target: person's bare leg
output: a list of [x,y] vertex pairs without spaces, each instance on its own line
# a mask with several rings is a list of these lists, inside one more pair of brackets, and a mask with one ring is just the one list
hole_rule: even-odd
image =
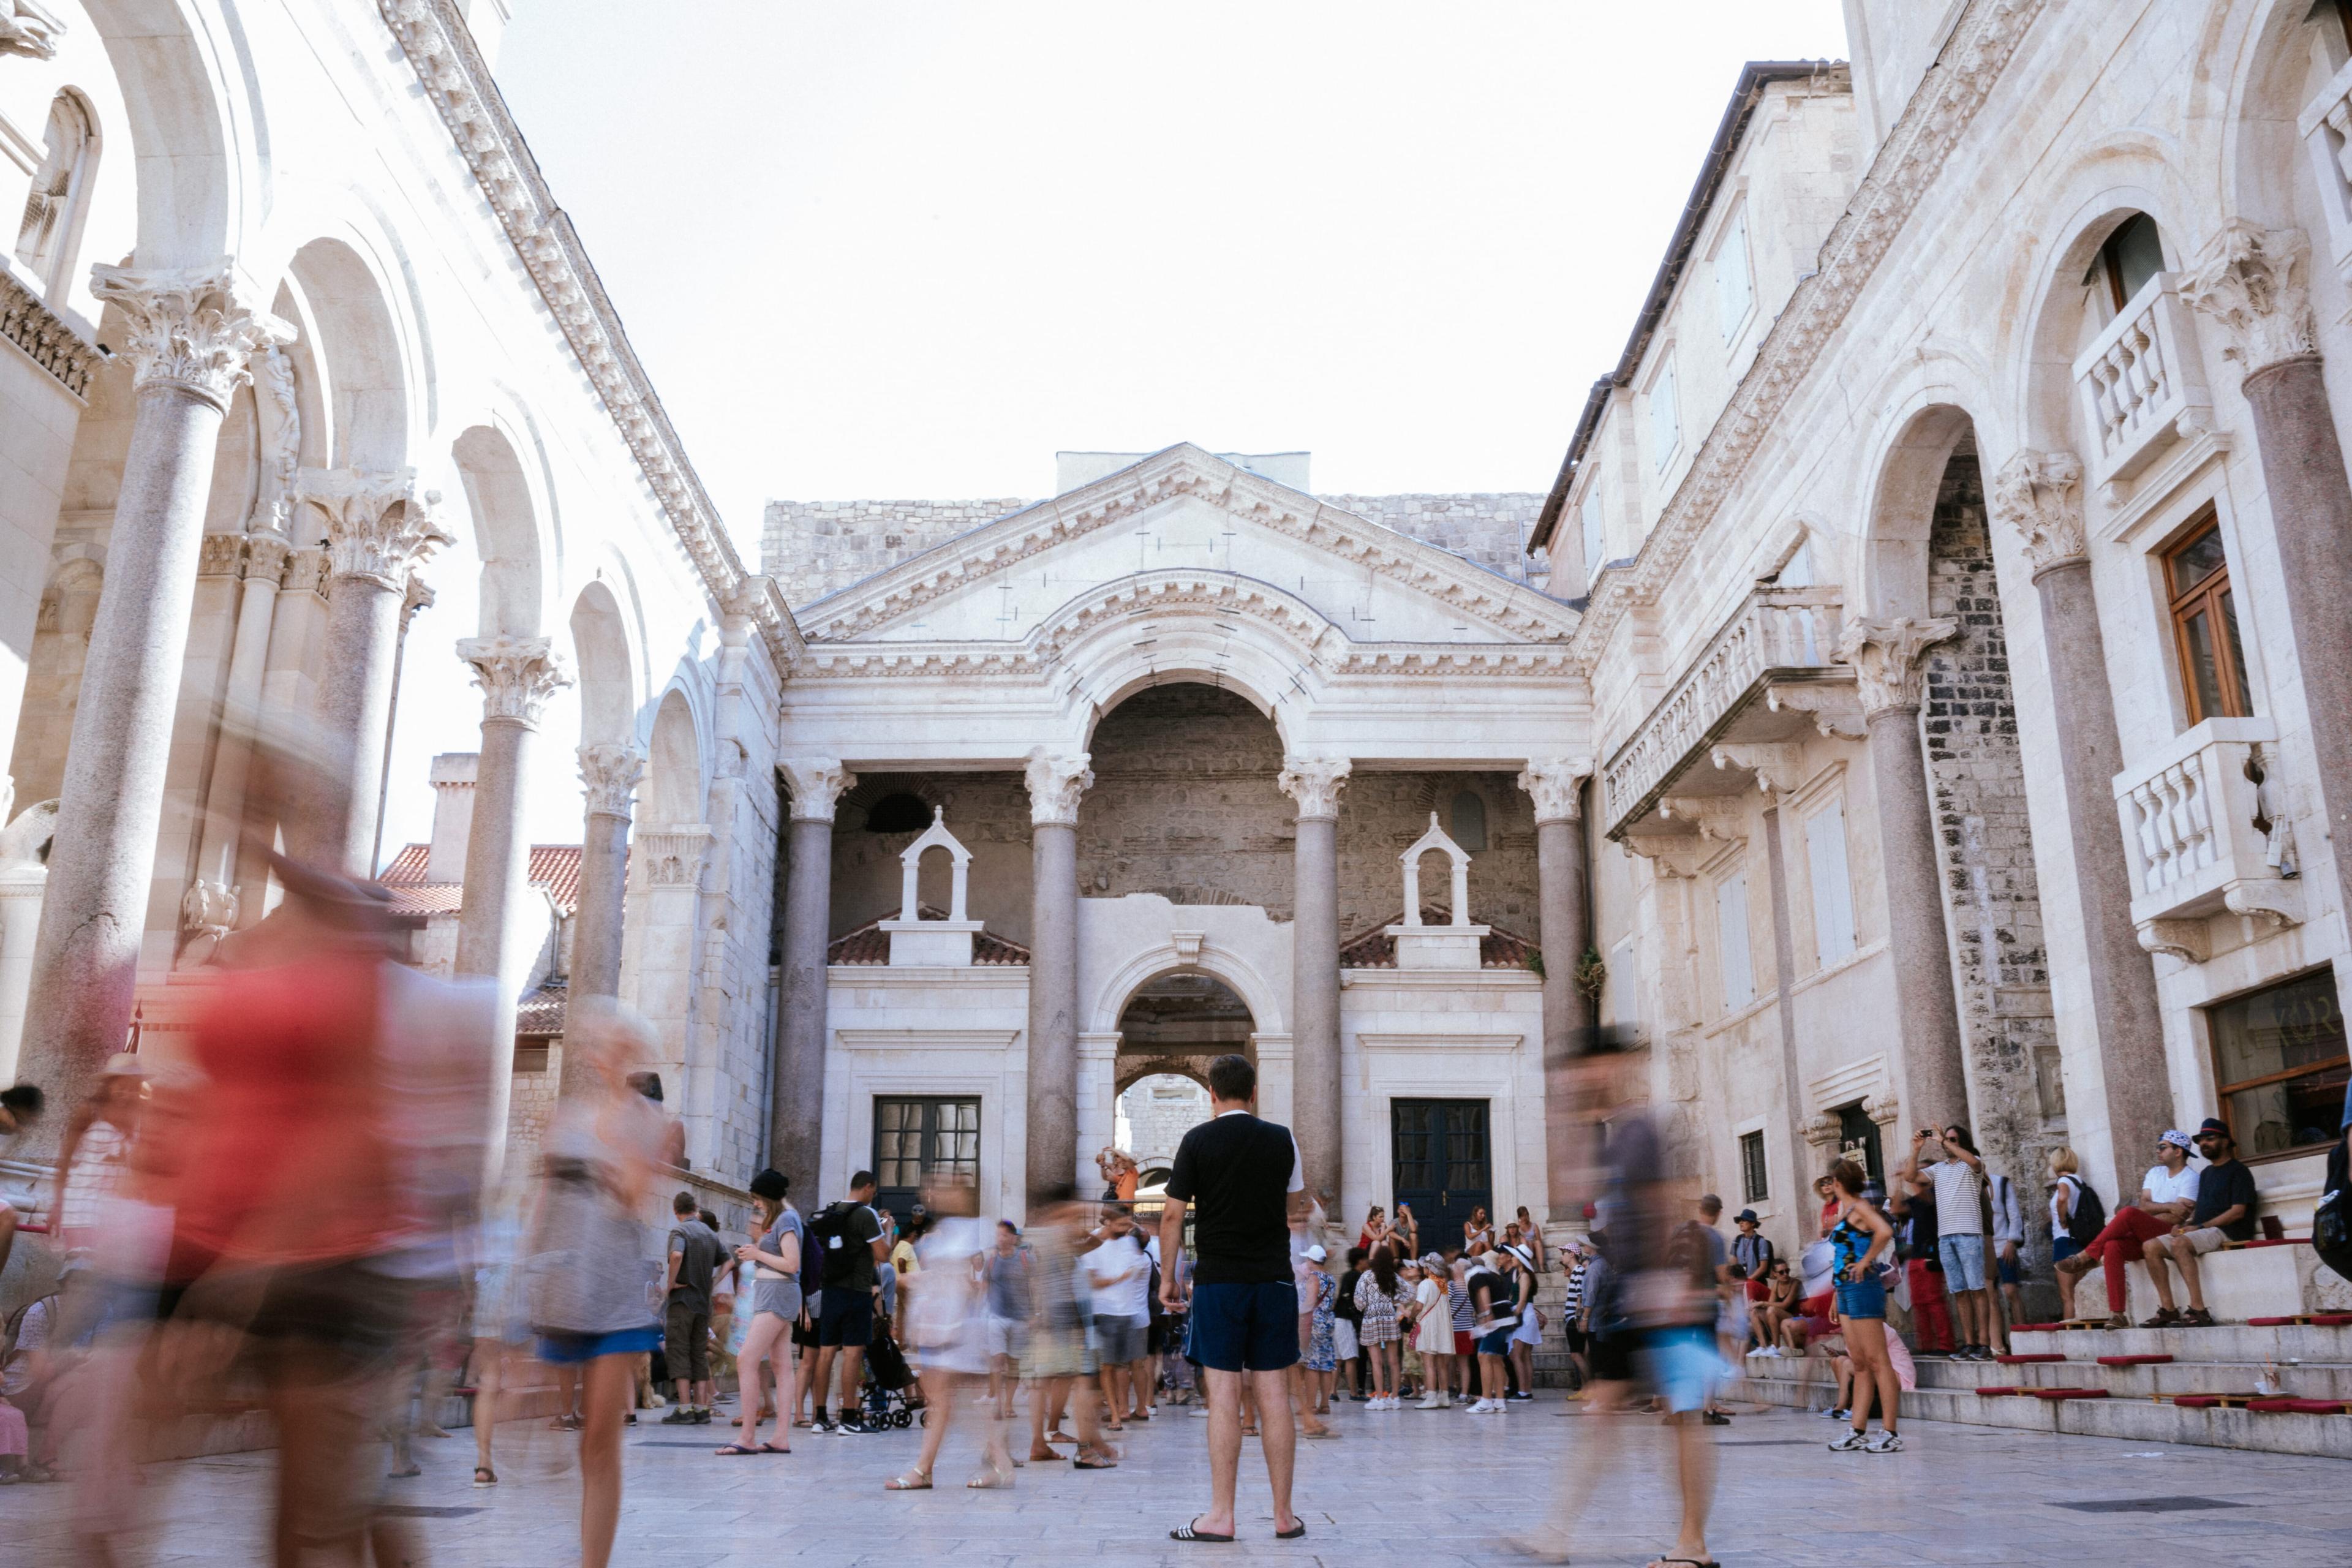
[[1684,1563],[1709,1563],[1705,1536],[1714,1483],[1714,1447],[1698,1415],[1694,1412],[1673,1416],[1683,1508],[1681,1529],[1670,1558]]
[[584,1368],[581,1454],[582,1490],[582,1568],[606,1568],[611,1555],[623,1496],[622,1427],[634,1369],[629,1355],[605,1355],[592,1359]]
[[958,1374],[936,1369],[926,1369],[921,1375],[928,1413],[924,1425],[922,1443],[914,1473],[929,1479],[947,1431],[953,1419],[960,1383]]
[[2142,1261],[2163,1310],[2169,1311],[2177,1310],[2172,1294],[2170,1281],[2165,1266],[2169,1255],[2166,1237],[2155,1237],[2143,1242]]
[[2179,1268],[2186,1289],[2189,1310],[2204,1310],[2201,1290],[2200,1266],[2196,1253],[2184,1236],[2177,1239],[2177,1245],[2168,1246],[2167,1254]]
[[[739,1447],[755,1451],[760,1446],[759,1436],[761,1401],[759,1394],[760,1367],[782,1327],[780,1321],[771,1316],[754,1316],[737,1362],[739,1383]],[[789,1421],[783,1424],[783,1433],[789,1439]]]
[[1210,1509],[1192,1522],[1200,1532],[1232,1536],[1234,1532],[1234,1508],[1238,1462],[1242,1440],[1241,1405],[1244,1373],[1206,1367],[1212,1495]]
[[1248,1374],[1256,1396],[1262,1431],[1262,1444],[1272,1495],[1276,1530],[1286,1532],[1298,1523],[1292,1508],[1292,1486],[1295,1468],[1297,1432],[1286,1390],[1286,1372],[1254,1372]]
[[476,1387],[471,1415],[476,1436],[478,1468],[495,1473],[493,1458],[494,1434],[498,1419],[498,1401],[504,1378],[505,1346],[498,1341],[478,1339],[475,1342],[474,1381]]

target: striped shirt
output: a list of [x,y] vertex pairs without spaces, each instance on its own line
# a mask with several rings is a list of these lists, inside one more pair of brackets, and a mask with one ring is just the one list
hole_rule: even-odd
[[100,1204],[120,1190],[125,1173],[129,1141],[121,1129],[105,1121],[94,1121],[80,1137],[67,1178],[58,1222],[61,1229],[68,1230],[93,1226],[99,1223]]

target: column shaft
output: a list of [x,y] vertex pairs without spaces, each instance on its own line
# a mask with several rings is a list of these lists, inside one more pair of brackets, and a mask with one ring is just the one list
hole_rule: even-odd
[[60,795],[61,811],[50,856],[18,1075],[43,1087],[59,1109],[35,1135],[41,1148],[54,1148],[68,1112],[87,1096],[99,1065],[122,1046],[133,1008],[137,960],[147,913],[169,753],[222,405],[174,381],[158,379],[140,390]]
[[[1774,942],[1777,1013],[1780,1045],[1784,1160],[1779,1184],[1792,1195],[1804,1192],[1803,1175],[1813,1164],[1804,1150],[1802,1129],[1807,1119],[1797,1039],[1793,991],[1795,954],[1781,813],[1778,798],[1760,816],[1767,851]],[[1799,1236],[1803,1234],[1801,1202]]]
[[572,995],[617,998],[623,946],[630,817],[626,815],[591,810],[585,819],[578,906],[574,922],[568,986]]
[[484,720],[454,965],[457,974],[488,979],[494,984],[492,1065],[488,1111],[493,1175],[503,1154],[512,1080],[514,1036],[520,987],[532,953],[515,939],[514,919],[529,892],[529,846],[522,821],[530,728],[514,719]]
[[1293,1131],[1297,1142],[1307,1191],[1330,1216],[1338,1215],[1341,1176],[1339,934],[1336,817],[1302,816],[1297,822],[1294,858]]
[[830,901],[834,825],[829,813],[821,820],[794,816],[789,823],[785,849],[785,894],[782,948],[782,992],[777,1033],[769,1163],[788,1177],[804,1209],[816,1203],[821,1188],[822,1134],[828,1039]]
[[1073,822],[1033,822],[1033,910],[1028,1013],[1026,1173],[1029,1201],[1034,1206],[1044,1194],[1079,1176],[1076,1092],[1077,1064],[1077,914],[1076,829]]
[[2117,1173],[2127,1173],[2137,1152],[2148,1149],[2173,1120],[2162,1015],[2151,958],[2140,945],[2129,915],[2133,889],[2114,796],[2114,778],[2124,765],[2088,560],[2079,557],[2050,566],[2036,576],[2056,722],[2063,742],[2059,748],[2090,983],[2092,1016],[2097,1022],[2109,1140]]
[[1916,705],[1883,707],[1867,717],[1868,748],[1876,798],[1888,910],[1889,945],[1903,1045],[1903,1107],[1906,1125],[1940,1125],[1969,1120],[1965,1059],[1949,953],[1936,838]]
[[383,764],[387,725],[393,700],[393,675],[404,591],[371,578],[343,574],[331,587],[323,645],[319,720],[332,759],[301,837],[301,852],[315,862],[352,874],[371,877],[378,788]]
[[[259,714],[277,597],[287,552],[282,542],[257,537],[249,542],[225,704],[231,730],[220,736],[205,801],[205,813],[196,875],[229,889],[238,889],[239,828],[245,815],[245,792],[252,754],[250,735],[242,732]],[[243,923],[241,894],[238,923]]]
[[1580,1203],[1573,1154],[1578,1122],[1560,1079],[1582,1048],[1594,1022],[1592,1003],[1576,986],[1576,971],[1590,945],[1587,846],[1580,818],[1551,818],[1537,823],[1539,940],[1543,962],[1543,1059],[1546,1071],[1547,1205],[1552,1220],[1566,1220]]

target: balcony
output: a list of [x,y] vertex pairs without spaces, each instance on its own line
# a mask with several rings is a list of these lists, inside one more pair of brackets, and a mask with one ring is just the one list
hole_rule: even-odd
[[[1751,593],[1628,742],[1611,759],[1604,773],[1607,830],[1612,837],[1659,798],[1690,762],[1724,736],[1728,725],[1776,679],[1852,679],[1849,669],[1833,662],[1842,626],[1843,590],[1833,586],[1787,587],[1765,586]],[[1792,732],[1811,721],[1794,711],[1779,717],[1777,727]]]
[[2352,62],[2347,62],[2314,97],[2298,117],[2298,127],[2310,156],[2318,199],[2326,220],[2327,249],[2340,273],[2352,265]]
[[2211,429],[2210,403],[2190,314],[2176,291],[2179,274],[2158,273],[2142,288],[2074,363],[2074,372],[2091,431],[2089,477],[2093,485],[2118,487],[2108,498],[2117,500],[2124,484],[2163,455],[2173,443]]
[[2283,788],[2275,728],[2267,719],[2214,719],[2179,735],[2164,751],[2115,777],[2115,790],[2133,878],[2131,916],[2144,948],[2201,963],[2210,955],[2210,920],[2219,915],[2251,916],[2273,930],[2302,921],[2304,906]]

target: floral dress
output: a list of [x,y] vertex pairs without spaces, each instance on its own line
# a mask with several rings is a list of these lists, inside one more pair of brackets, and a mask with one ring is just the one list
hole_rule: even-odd
[[1313,1274],[1315,1297],[1311,1310],[1310,1341],[1301,1359],[1305,1369],[1314,1372],[1336,1372],[1338,1362],[1335,1341],[1336,1303],[1339,1284],[1328,1273],[1318,1270]]
[[1396,1342],[1400,1337],[1398,1320],[1399,1306],[1405,1299],[1405,1293],[1401,1286],[1391,1291],[1382,1291],[1374,1274],[1368,1269],[1360,1278],[1356,1288],[1355,1303],[1362,1313],[1359,1340],[1367,1346]]

